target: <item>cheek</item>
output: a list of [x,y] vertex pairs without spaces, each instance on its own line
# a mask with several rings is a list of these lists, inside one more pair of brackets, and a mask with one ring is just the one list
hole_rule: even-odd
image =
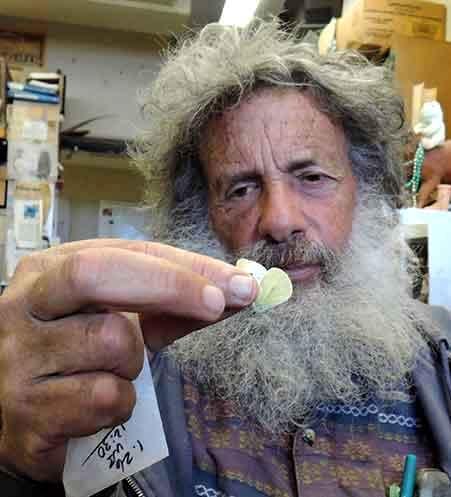
[[251,208],[244,211],[242,209],[226,208],[217,204],[209,204],[212,205],[209,213],[210,219],[214,232],[222,243],[230,250],[237,250],[250,245],[256,241],[258,214],[256,208]]
[[332,250],[339,250],[343,249],[349,239],[351,233],[354,215],[354,211],[356,203],[356,188],[355,181],[353,180],[343,190],[342,194],[338,195],[336,199],[329,205],[327,209],[322,210],[322,214],[318,219],[320,225],[320,229],[322,241],[328,245]]

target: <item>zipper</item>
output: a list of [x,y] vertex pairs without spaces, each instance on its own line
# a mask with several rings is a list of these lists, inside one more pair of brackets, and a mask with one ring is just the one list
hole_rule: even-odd
[[141,489],[136,481],[131,477],[127,477],[125,480],[126,483],[133,492],[136,497],[145,497],[145,495]]

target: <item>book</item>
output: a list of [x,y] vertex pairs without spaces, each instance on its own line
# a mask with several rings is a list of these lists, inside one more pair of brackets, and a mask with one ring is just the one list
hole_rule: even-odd
[[58,88],[57,93],[60,98],[61,112],[64,116],[65,110],[66,81],[65,75],[59,72],[30,72],[27,78],[28,82],[33,81],[33,84],[43,87],[43,85],[56,85]]
[[8,90],[8,97],[13,99],[29,101],[44,103],[59,104],[59,97],[55,95],[50,95],[28,91],[12,90]]
[[30,85],[37,87],[44,88],[56,92],[60,89],[58,84],[53,84],[40,81],[32,79],[30,79],[26,82]]
[[13,91],[27,91],[42,94],[48,95],[52,95],[56,96],[57,91],[43,87],[31,83],[25,83],[27,84],[12,82],[8,82],[8,88]]
[[28,77],[29,79],[45,81],[54,80],[59,81],[61,77],[61,75],[57,73],[39,72],[31,72]]

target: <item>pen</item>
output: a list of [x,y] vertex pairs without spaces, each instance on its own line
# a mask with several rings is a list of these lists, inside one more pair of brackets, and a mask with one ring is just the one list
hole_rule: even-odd
[[416,456],[412,454],[408,454],[405,459],[404,469],[400,497],[413,497],[414,493],[414,489],[416,478]]

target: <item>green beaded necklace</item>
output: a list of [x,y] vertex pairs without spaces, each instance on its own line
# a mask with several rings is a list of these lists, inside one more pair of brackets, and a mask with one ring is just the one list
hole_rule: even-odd
[[422,169],[424,162],[425,155],[425,151],[423,146],[420,141],[417,147],[413,161],[413,171],[411,179],[405,184],[406,188],[411,190],[411,191],[414,196],[418,193],[421,180]]

